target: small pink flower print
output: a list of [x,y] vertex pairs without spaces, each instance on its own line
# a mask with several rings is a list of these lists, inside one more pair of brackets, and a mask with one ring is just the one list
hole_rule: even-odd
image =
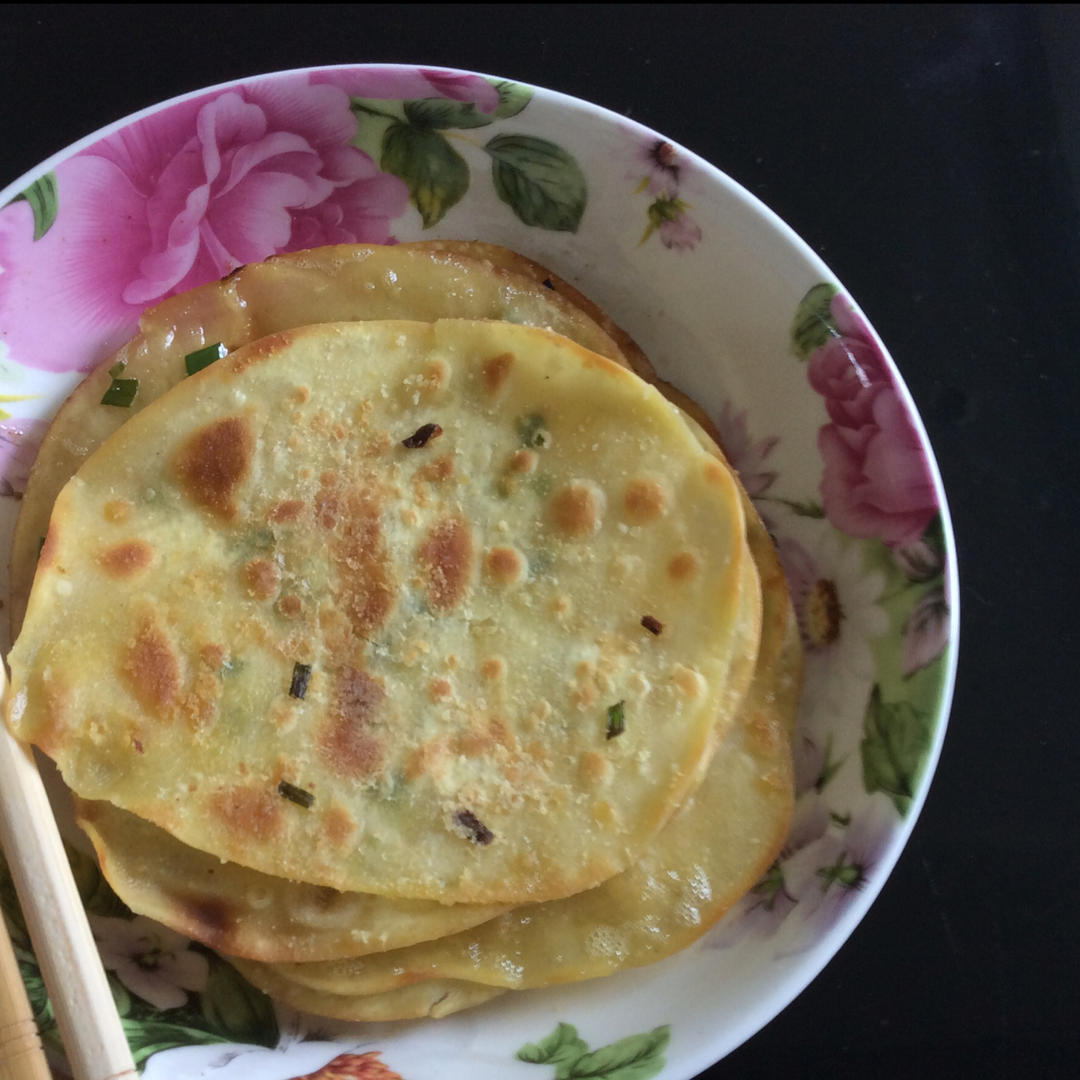
[[928,665],[940,656],[944,651],[949,639],[949,609],[943,586],[936,586],[929,589],[919,600],[905,622],[903,629],[902,675],[906,678]]
[[893,558],[908,580],[914,582],[927,582],[941,574],[944,567],[944,558],[939,546],[931,542],[924,536],[916,542],[899,546],[892,549]]
[[0,422],[0,495],[21,495],[25,492],[30,471],[36,456],[38,448],[48,426],[46,422],[38,419],[11,418]]
[[672,199],[678,194],[680,175],[677,150],[671,143],[657,138],[643,145],[635,145],[632,154],[632,161],[625,178],[639,180],[638,190],[644,190],[653,196],[665,196]]
[[835,526],[855,538],[878,539],[893,548],[917,543],[938,511],[937,499],[924,450],[882,355],[867,330],[843,297],[836,295],[830,307],[838,332],[809,357],[808,376],[812,387],[824,397],[831,422],[819,430],[818,445],[825,465],[820,490],[826,515]]
[[752,498],[758,497],[770,488],[777,478],[777,473],[763,468],[765,461],[779,442],[779,437],[773,436],[753,442],[749,434],[747,410],[737,412],[730,401],[725,401],[715,420],[716,427],[721,439],[721,446],[728,461],[738,474],[746,493]]
[[658,231],[661,241],[665,247],[675,250],[691,250],[702,240],[702,230],[687,211],[687,204],[680,199],[661,196],[648,207],[649,224],[643,237],[642,244],[654,231]]
[[824,933],[838,922],[854,895],[863,889],[873,869],[881,859],[897,827],[898,816],[889,799],[875,794],[844,829],[831,830],[804,848],[785,864],[785,879],[790,892],[796,897],[799,916],[806,921],[800,929],[798,944],[784,955],[801,951],[818,941]]
[[408,190],[399,178],[381,172],[369,156],[349,144],[357,127],[346,92],[333,85],[310,83],[305,75],[292,80],[256,81],[178,104],[110,135],[55,168],[59,211],[54,227],[34,242],[28,204],[19,202],[0,212],[0,331],[13,359],[25,365],[55,371],[90,368],[129,337],[142,310],[168,296],[223,276],[243,263],[259,261],[275,253],[335,242],[393,242],[390,222],[406,210]]
[[91,916],[91,925],[104,967],[114,972],[122,983],[134,994],[161,1010],[177,1008],[187,1003],[187,991],[201,991],[205,989],[209,972],[207,957],[191,950],[189,941],[178,934],[142,916],[132,919],[98,916]]

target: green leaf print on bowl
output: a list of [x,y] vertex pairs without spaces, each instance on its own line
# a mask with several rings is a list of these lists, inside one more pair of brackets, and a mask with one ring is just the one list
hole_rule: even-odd
[[498,103],[491,114],[481,113],[473,102],[457,102],[443,98],[431,98],[406,101],[403,106],[406,117],[415,127],[442,129],[467,129],[490,125],[494,120],[510,118],[521,112],[531,100],[532,90],[509,81],[502,80],[492,83],[498,94]]
[[431,228],[467,193],[470,179],[468,165],[440,133],[395,121],[388,126],[384,134],[380,168],[399,177],[409,188],[410,200],[420,213],[424,228]]
[[475,103],[433,97],[399,101],[351,98],[351,108],[360,125],[353,144],[378,158],[382,170],[399,177],[408,187],[412,204],[419,211],[424,229],[432,228],[469,192],[471,168],[459,148],[486,154],[491,161],[491,177],[496,194],[524,224],[554,231],[577,232],[587,204],[587,183],[580,165],[568,151],[543,138],[519,134],[499,134],[482,144],[453,131],[478,129],[517,115],[528,105],[533,91],[508,81],[492,81],[499,100],[491,113],[480,112]]
[[882,701],[880,688],[875,685],[865,717],[864,736],[860,747],[865,789],[870,793],[880,791],[889,796],[902,816],[908,810],[933,737],[931,717],[905,701],[886,703]]
[[800,360],[807,360],[813,352],[832,338],[839,336],[836,320],[831,311],[832,301],[838,290],[832,283],[821,283],[811,288],[798,306],[791,328],[792,351]]
[[664,1025],[645,1033],[625,1037],[595,1051],[589,1051],[587,1043],[580,1038],[575,1026],[560,1022],[553,1033],[539,1043],[528,1043],[516,1053],[517,1059],[532,1064],[555,1065],[554,1080],[649,1080],[661,1071],[665,1063],[663,1053],[670,1040],[670,1025]]
[[58,210],[58,190],[55,174],[50,172],[43,175],[11,200],[12,203],[22,201],[29,202],[32,211],[34,223],[33,241],[40,240],[51,228],[56,218]]

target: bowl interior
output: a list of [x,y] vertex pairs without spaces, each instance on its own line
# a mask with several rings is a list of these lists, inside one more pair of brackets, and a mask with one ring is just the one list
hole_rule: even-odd
[[[633,1049],[666,1077],[691,1077],[760,1028],[812,979],[857,923],[890,872],[922,803],[942,739],[955,669],[957,606],[954,547],[938,473],[914,406],[882,343],[828,269],[785,224],[716,168],[629,120],[561,94],[473,73],[394,66],[355,66],[279,73],[201,91],[118,122],[56,156],[0,194],[0,520],[9,535],[38,439],[65,396],[86,371],[132,334],[142,307],[272,253],[331,243],[445,238],[486,240],[522,252],[574,283],[638,341],[662,375],[704,407],[778,545],[806,646],[806,683],[796,740],[798,808],[785,853],[751,894],[692,948],[660,964],[589,984],[513,995],[436,1024],[311,1027],[334,1037],[302,1041],[305,1022],[266,1014],[233,1030],[236,1043],[292,1044],[286,1055],[250,1049],[223,1068],[274,1079],[309,1072],[341,1053],[375,1049],[402,1076],[468,1076],[543,1075],[517,1052],[571,1025],[592,1050],[636,1037]],[[220,1060],[220,1046],[199,1035],[200,1001],[193,994],[184,1006],[184,1023],[121,986],[117,1003],[131,1022],[137,1055],[171,1045],[149,1061],[148,1076]]]

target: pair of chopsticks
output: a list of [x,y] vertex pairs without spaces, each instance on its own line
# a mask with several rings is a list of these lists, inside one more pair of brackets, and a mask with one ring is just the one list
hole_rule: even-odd
[[[0,844],[5,854],[75,1080],[120,1080],[137,1074],[45,789],[30,749],[16,740],[10,733],[0,715]],[[7,932],[0,921],[0,1080],[45,1080],[50,1076]],[[0,714],[7,688],[6,672],[0,662]]]

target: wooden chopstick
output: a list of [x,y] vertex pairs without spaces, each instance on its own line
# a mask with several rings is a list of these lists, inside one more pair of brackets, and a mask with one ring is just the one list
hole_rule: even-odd
[[[134,1064],[40,774],[29,748],[13,737],[0,718],[0,843],[6,856],[35,953],[56,1017],[60,1034],[75,1080],[114,1080],[135,1075]],[[6,673],[0,663],[0,710],[7,687]]]
[[34,1021],[31,1008],[4,920],[0,914],[0,1080],[50,1080],[50,1072]]

